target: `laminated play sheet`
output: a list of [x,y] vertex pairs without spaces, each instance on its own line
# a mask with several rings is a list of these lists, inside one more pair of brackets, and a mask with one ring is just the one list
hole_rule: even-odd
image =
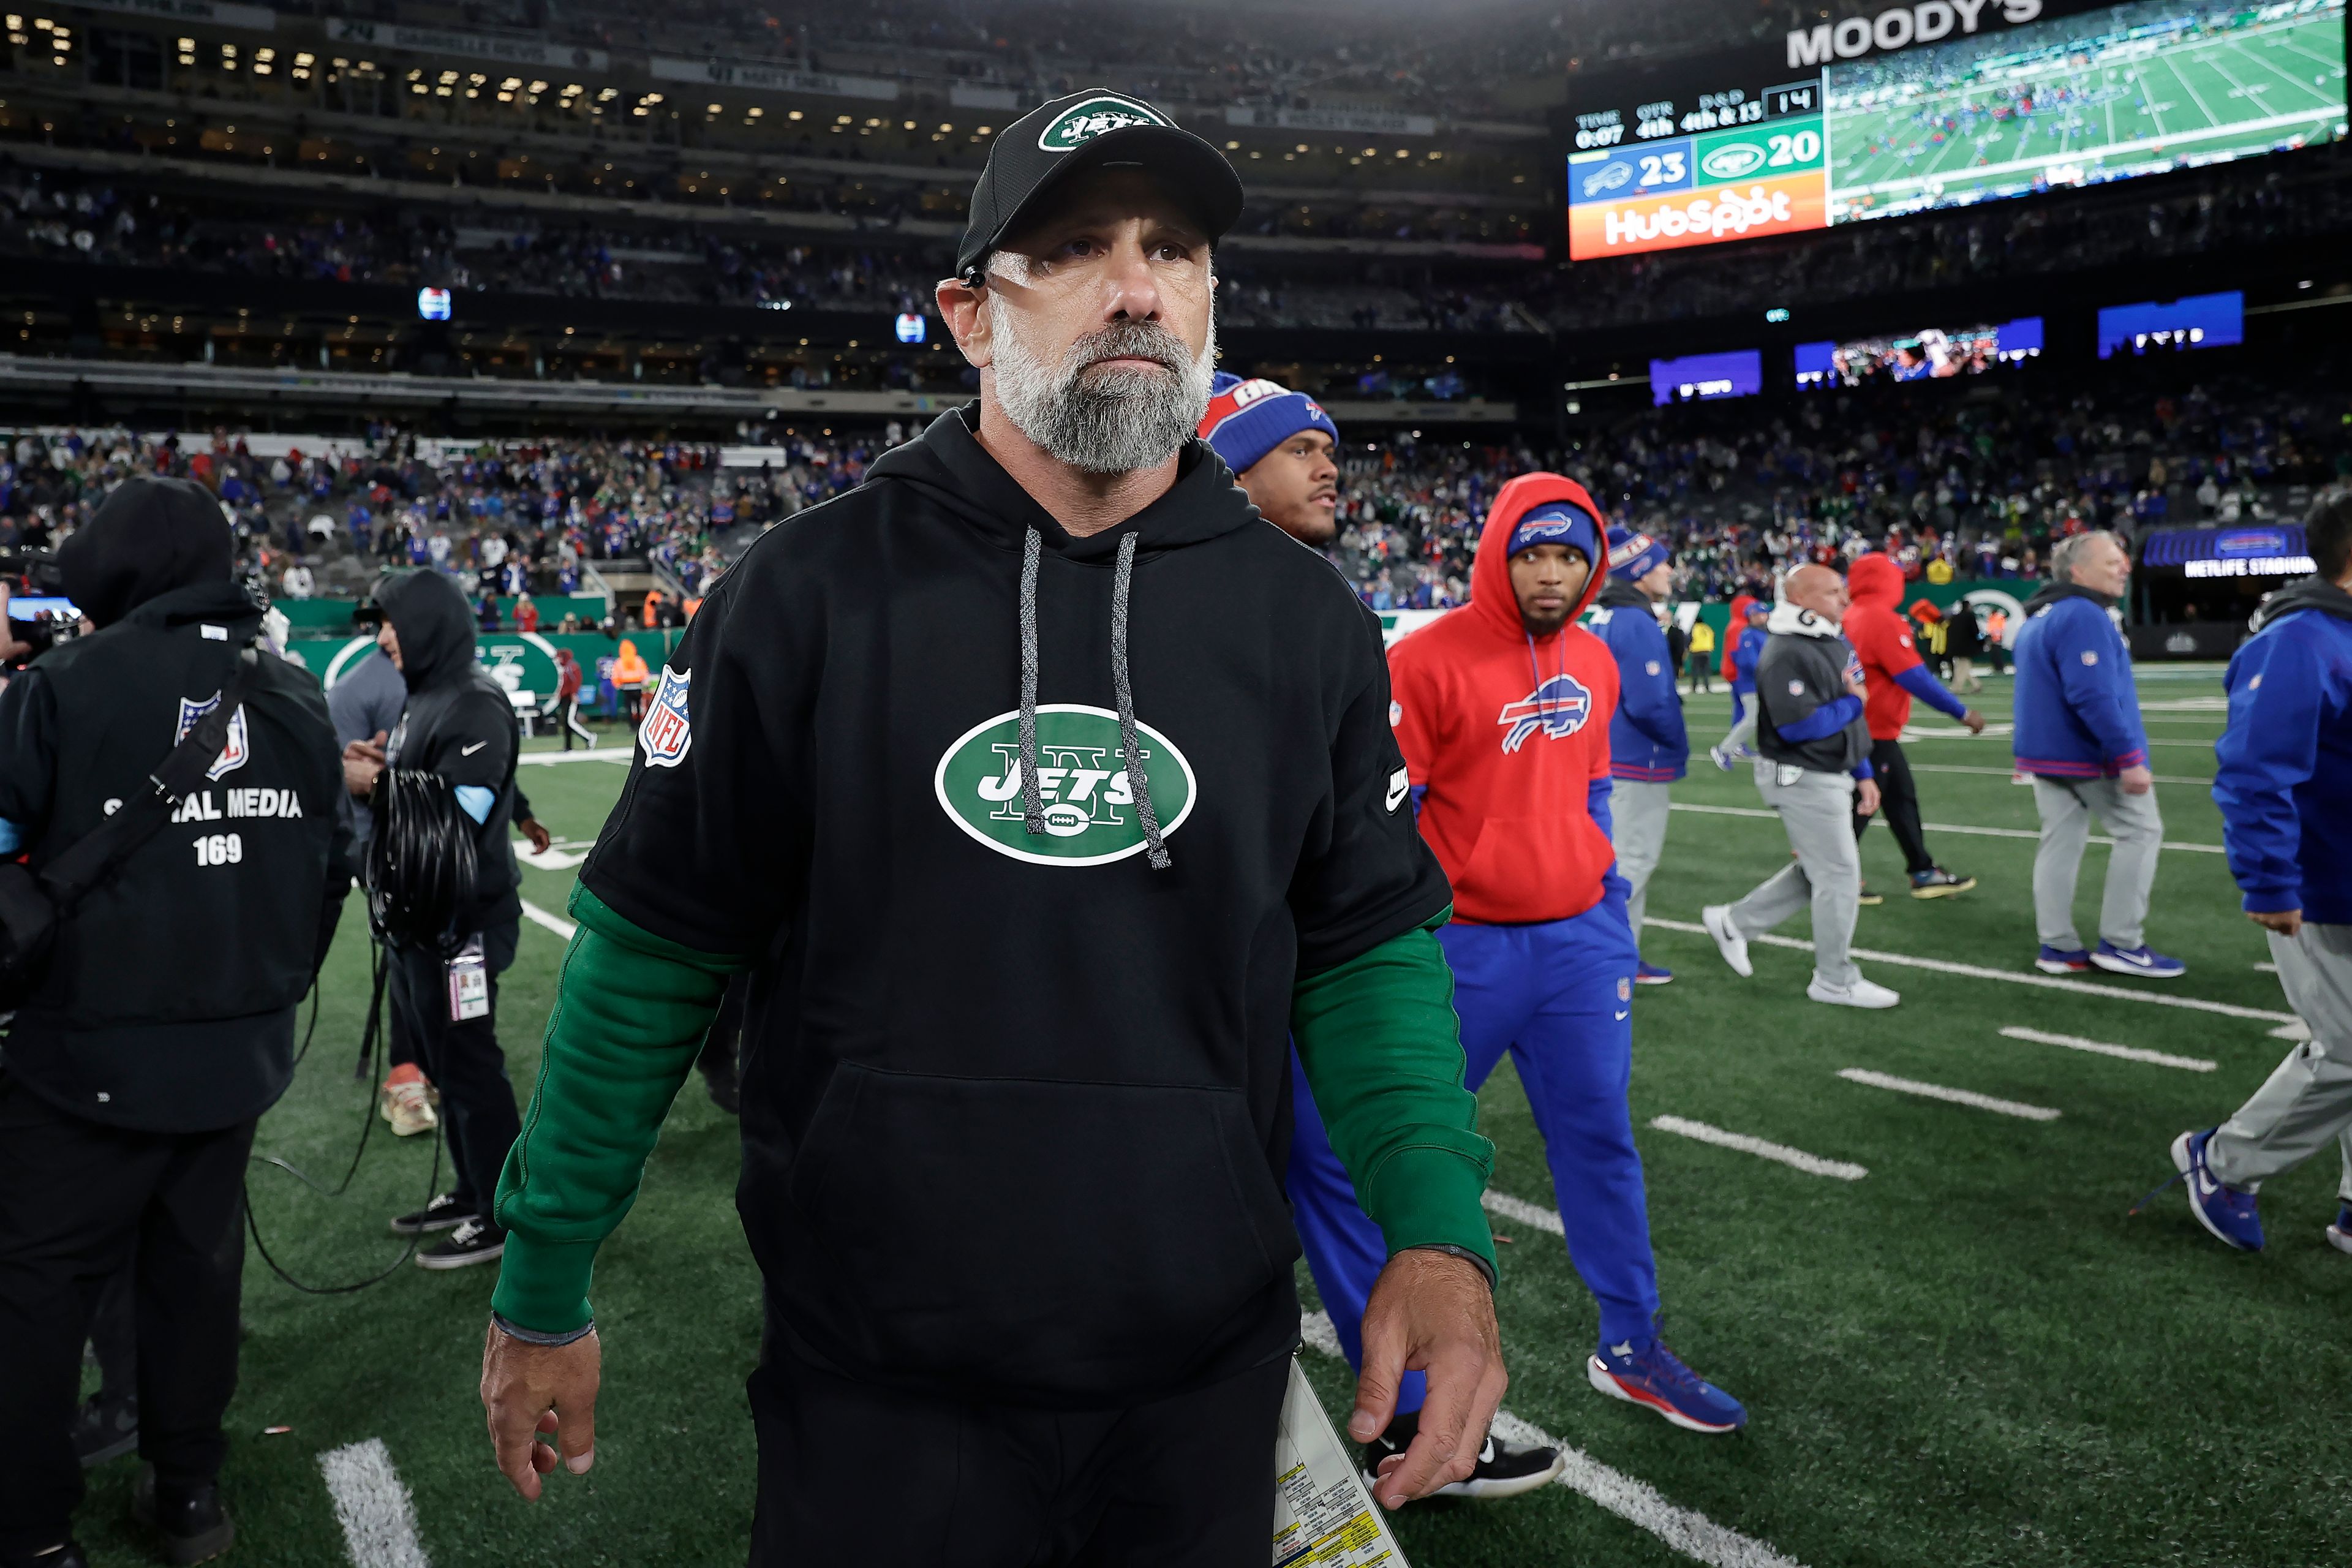
[[1274,1459],[1277,1483],[1271,1568],[1406,1568],[1406,1562],[1362,1479],[1353,1455],[1342,1443],[1294,1358]]

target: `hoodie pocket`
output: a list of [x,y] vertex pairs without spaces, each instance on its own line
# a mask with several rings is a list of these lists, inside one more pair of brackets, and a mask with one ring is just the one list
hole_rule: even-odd
[[1488,818],[1484,821],[1466,864],[1452,880],[1458,910],[1475,920],[1510,922],[1562,918],[1589,907],[1599,892],[1599,881],[1614,852],[1590,817],[1559,814],[1541,816]]
[[1117,1398],[1177,1380],[1235,1335],[1254,1330],[1269,1286],[1286,1281],[1297,1249],[1285,1202],[1236,1089],[918,1076],[845,1063],[835,1068],[790,1174],[787,1192],[800,1221],[829,1251],[829,1277],[794,1293],[826,1319],[835,1343],[859,1347],[890,1373],[1056,1399]]

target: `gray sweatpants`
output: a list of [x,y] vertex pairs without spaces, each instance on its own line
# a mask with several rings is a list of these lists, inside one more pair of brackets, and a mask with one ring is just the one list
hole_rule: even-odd
[[1754,763],[1754,775],[1764,802],[1780,815],[1796,859],[1733,905],[1728,914],[1733,931],[1749,940],[1765,933],[1798,910],[1811,906],[1816,978],[1830,986],[1850,987],[1860,975],[1849,954],[1858,912],[1862,869],[1852,824],[1854,782],[1849,775],[1801,769],[1783,770],[1762,757]]
[[2342,1148],[2344,1166],[2339,1193],[2345,1204],[2352,1205],[2352,925],[2304,923],[2294,939],[2269,932],[2269,943],[2288,1002],[2311,1028],[2312,1039],[2295,1047],[2210,1141],[2206,1153],[2216,1179],[2242,1191],[2257,1191],[2263,1180],[2295,1168],[2334,1139]]
[[1642,942],[1648,884],[1661,859],[1670,811],[1668,783],[1620,780],[1612,780],[1611,805],[1618,872],[1629,882],[1628,916],[1637,949]]
[[2042,828],[2033,871],[2033,890],[2040,942],[2070,952],[2085,948],[2076,931],[2074,910],[2079,868],[2095,815],[2116,841],[2110,853],[2098,928],[2101,938],[2119,949],[2133,950],[2140,947],[2164,829],[2154,789],[2142,795],[2126,795],[2116,779],[2056,779],[2036,775],[2033,786]]

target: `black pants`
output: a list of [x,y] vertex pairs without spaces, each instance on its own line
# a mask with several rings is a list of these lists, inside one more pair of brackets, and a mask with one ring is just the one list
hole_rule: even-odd
[[102,1126],[62,1112],[0,1071],[0,1554],[39,1552],[67,1540],[84,1482],[70,1440],[86,1340],[100,1291],[128,1264],[132,1264],[141,1452],[166,1487],[195,1487],[215,1479],[227,1449],[220,1421],[236,1384],[242,1258],[242,1184],[257,1123],[192,1134],[150,1133]]
[[508,922],[483,932],[486,964],[490,973],[489,1012],[478,1019],[451,1022],[446,962],[430,949],[394,952],[390,986],[397,989],[414,1039],[419,1064],[440,1095],[439,1111],[456,1178],[453,1193],[461,1203],[487,1215],[508,1152],[520,1132],[520,1116],[495,1028],[499,974],[512,963],[519,938],[519,923]]
[[[1906,863],[1906,871],[1915,875],[1935,865],[1925,843],[1916,784],[1906,757],[1898,740],[1874,740],[1871,753],[1872,771],[1880,791],[1880,812],[1895,834]],[[1871,819],[1857,814],[1853,819],[1854,835],[1859,842]]]
[[1273,1448],[1288,1375],[1287,1359],[1188,1394],[1134,1408],[1076,1413],[959,1404],[853,1383],[817,1369],[774,1345],[748,1384],[760,1453],[751,1568],[805,1568],[851,1563],[883,1568],[1265,1568],[1274,1510]]

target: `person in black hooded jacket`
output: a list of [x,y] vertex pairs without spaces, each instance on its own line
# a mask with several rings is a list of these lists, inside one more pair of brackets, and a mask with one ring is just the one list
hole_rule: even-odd
[[60,921],[47,967],[10,1026],[0,1079],[0,1564],[79,1568],[68,1528],[83,1486],[69,1436],[89,1315],[100,1285],[135,1259],[140,1448],[146,1464],[133,1509],[162,1530],[170,1562],[193,1563],[226,1547],[233,1534],[215,1481],[227,1446],[219,1421],[236,1382],[243,1175],[257,1121],[290,1081],[297,1004],[312,984],[350,881],[332,730],[316,679],[259,646],[262,607],[231,579],[232,541],[216,500],[194,482],[139,477],[121,485],[58,554],[68,594],[97,630],[47,652],[0,695],[0,853],[25,853],[38,872],[132,798],[243,666],[242,690],[221,756],[168,820]]
[[[455,1175],[454,1188],[391,1223],[398,1235],[449,1234],[417,1255],[418,1266],[437,1270],[494,1260],[503,1252],[504,1234],[488,1219],[488,1200],[520,1121],[496,1030],[497,976],[514,961],[520,921],[519,876],[509,827],[516,819],[517,727],[509,700],[477,661],[475,628],[465,598],[450,578],[429,571],[388,575],[373,592],[379,645],[401,669],[408,698],[393,731],[344,748],[344,779],[353,795],[372,798],[376,825],[367,868],[372,903],[387,927],[392,1005],[413,1040],[425,1075],[438,1089]],[[405,898],[409,884],[446,878],[468,867],[470,885],[430,930],[409,929],[380,913]]]

